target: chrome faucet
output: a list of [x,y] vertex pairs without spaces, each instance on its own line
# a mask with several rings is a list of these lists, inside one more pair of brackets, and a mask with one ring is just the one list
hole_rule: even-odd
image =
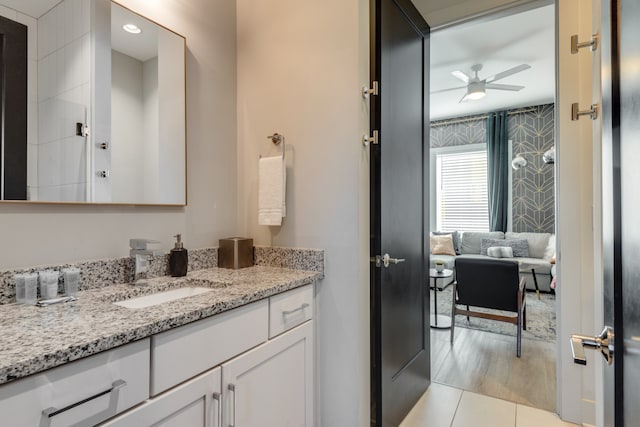
[[130,239],[130,257],[134,259],[134,263],[135,264],[133,285],[145,285],[147,282],[148,267],[150,258],[156,255],[162,255],[162,251],[155,249],[149,249],[148,245],[160,243],[159,241],[138,238],[134,239]]

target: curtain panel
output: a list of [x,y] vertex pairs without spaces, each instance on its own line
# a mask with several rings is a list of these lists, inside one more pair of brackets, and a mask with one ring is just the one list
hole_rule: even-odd
[[507,115],[506,111],[492,112],[487,116],[486,131],[488,191],[489,203],[489,219],[490,231],[507,231],[508,205],[508,193],[509,187],[508,176],[510,164],[508,156],[508,136]]

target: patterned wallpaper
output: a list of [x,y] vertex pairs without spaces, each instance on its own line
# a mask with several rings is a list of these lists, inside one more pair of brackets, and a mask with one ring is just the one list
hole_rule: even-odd
[[[512,171],[512,229],[516,232],[546,232],[553,233],[555,220],[554,211],[554,166],[545,164],[542,160],[542,153],[554,146],[554,104],[545,104],[524,109],[508,116],[508,134],[513,143],[513,155],[522,154],[528,162],[527,167]],[[432,122],[430,132],[430,142],[432,148],[481,143],[485,143],[485,116],[473,116],[465,119],[450,119]]]

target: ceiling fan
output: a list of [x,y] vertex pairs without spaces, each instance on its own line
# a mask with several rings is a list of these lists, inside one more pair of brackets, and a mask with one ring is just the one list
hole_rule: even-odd
[[482,79],[478,78],[478,73],[482,68],[482,64],[475,64],[470,69],[475,73],[474,77],[463,71],[458,70],[450,72],[452,75],[465,83],[465,86],[461,86],[433,91],[432,94],[466,88],[466,92],[459,102],[460,103],[467,102],[468,99],[477,100],[483,98],[486,94],[486,89],[491,89],[513,91],[520,91],[524,86],[500,84],[495,84],[494,82],[530,68],[532,67],[527,64],[522,64],[499,73]]

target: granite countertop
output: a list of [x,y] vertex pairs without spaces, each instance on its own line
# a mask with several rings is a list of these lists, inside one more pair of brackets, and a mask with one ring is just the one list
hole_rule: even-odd
[[[194,271],[181,278],[174,278],[166,276],[148,280],[146,285],[137,286],[125,284],[79,292],[77,301],[45,307],[10,304],[0,305],[0,384],[2,384],[125,344],[283,292],[312,282],[322,276],[319,272],[288,269],[264,266],[255,266],[237,270],[216,268]],[[111,304],[115,301],[184,286],[212,287],[213,291],[145,308],[131,309]]]

